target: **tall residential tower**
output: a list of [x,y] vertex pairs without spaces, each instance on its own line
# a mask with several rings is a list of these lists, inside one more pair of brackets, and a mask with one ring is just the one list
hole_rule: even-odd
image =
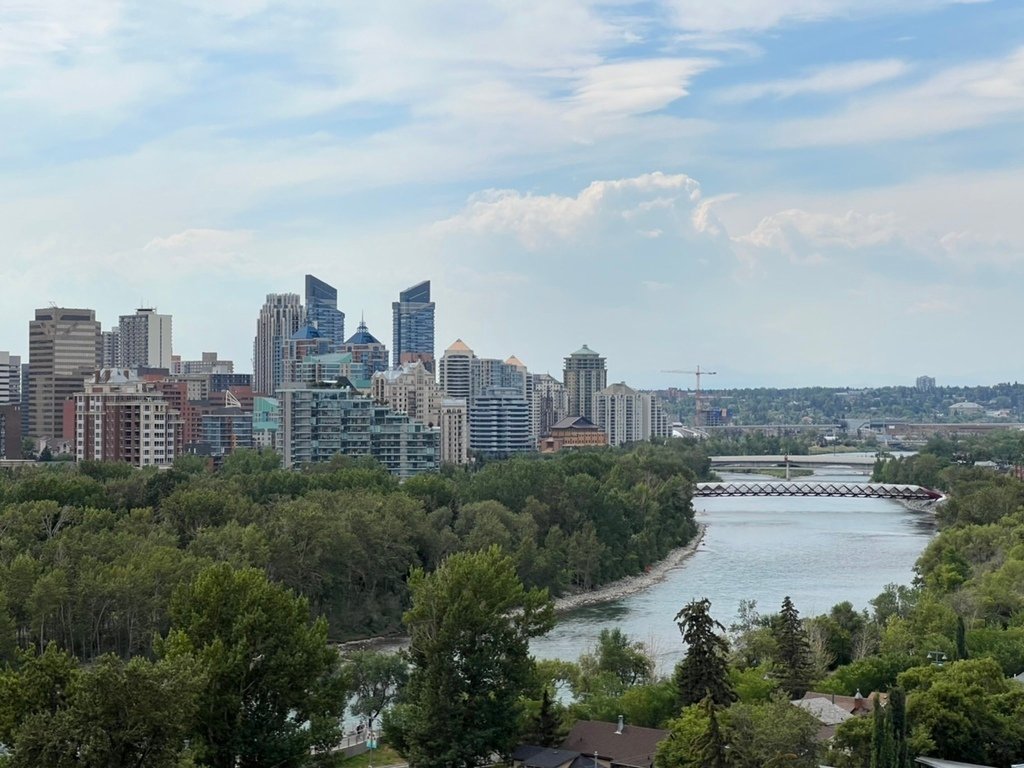
[[339,351],[345,340],[344,326],[345,314],[338,309],[338,296],[336,288],[312,275],[306,274],[305,282],[306,322],[318,330],[320,336],[329,340],[332,352]]
[[[132,315],[121,315],[117,337],[120,353],[118,363],[119,367],[130,368],[146,367],[170,370],[172,363],[172,319],[170,314],[158,314],[154,308],[140,308]],[[101,356],[104,351],[101,341]]]
[[256,394],[272,395],[283,380],[283,348],[286,342],[305,325],[305,312],[297,294],[287,293],[285,294],[268,294],[257,320],[256,336],[254,342],[253,371],[253,389]]
[[564,375],[563,381],[568,397],[568,415],[583,416],[596,423],[594,416],[593,403],[594,395],[607,386],[606,360],[586,345],[580,349],[565,358]]

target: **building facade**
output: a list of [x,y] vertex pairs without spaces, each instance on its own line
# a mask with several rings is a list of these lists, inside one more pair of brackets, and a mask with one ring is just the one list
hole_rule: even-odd
[[530,412],[529,405],[521,390],[513,387],[489,387],[478,393],[469,405],[470,449],[475,453],[492,458],[500,458],[532,451],[537,447],[530,440]]
[[546,453],[556,452],[565,449],[607,446],[608,442],[607,435],[595,424],[585,417],[581,416],[568,416],[551,426],[549,434],[541,438],[539,445],[541,452]]
[[21,405],[21,357],[5,351],[0,351],[0,405],[15,404]]
[[364,321],[360,321],[355,333],[340,346],[340,351],[351,354],[353,362],[364,365],[367,379],[371,377],[377,372],[389,370],[389,354],[386,346],[370,333]]
[[115,369],[121,367],[120,331],[118,326],[109,330],[101,332],[101,343],[102,347],[100,364],[100,368]]
[[14,460],[22,458],[21,442],[22,438],[22,425],[20,409],[20,404],[11,403],[9,404],[0,404],[0,459],[9,459]]
[[305,282],[306,321],[318,330],[321,336],[327,339],[330,345],[329,351],[338,351],[345,338],[345,314],[338,307],[338,296],[336,288],[310,274],[306,274]]
[[446,349],[439,362],[438,369],[440,386],[448,397],[463,399],[469,403],[473,394],[474,378],[474,368],[477,363],[477,359],[472,349],[467,346],[461,339],[457,339]]
[[84,390],[74,396],[75,431],[75,453],[77,460],[119,461],[138,467],[171,465],[175,457],[175,426],[166,401],[160,392],[147,391],[146,383],[136,380],[129,380],[105,371],[95,374],[94,381],[84,384]]
[[617,383],[603,389],[594,395],[594,422],[607,436],[609,445],[617,446],[648,439],[650,435],[646,433],[645,426],[650,421],[649,404],[641,393],[629,387],[624,383]]
[[126,368],[156,368],[170,370],[172,363],[172,315],[157,313],[154,308],[140,308],[132,315],[122,315],[119,320],[118,339],[120,354],[117,367]]
[[568,397],[568,415],[584,416],[593,422],[598,423],[594,411],[594,395],[607,387],[606,360],[586,345],[564,359],[563,381]]
[[430,281],[426,280],[399,293],[399,301],[392,303],[393,319],[393,367],[397,367],[405,363],[420,361],[433,373],[435,369],[434,346],[435,304],[430,298]]
[[468,463],[469,436],[468,404],[464,399],[456,398],[442,398],[439,416],[440,440],[440,459],[442,463],[462,465]]
[[386,406],[396,412],[405,414],[414,420],[429,426],[437,426],[444,392],[420,360],[413,363],[406,363],[399,368],[375,373],[371,381],[371,395],[376,403]]
[[268,294],[258,317],[254,343],[253,366],[253,388],[258,394],[272,395],[283,381],[282,350],[284,343],[305,325],[305,312],[298,295],[293,293],[284,294]]
[[52,308],[37,309],[29,327],[29,396],[28,435],[38,438],[60,438],[63,432],[63,403],[82,390],[83,381],[98,370],[102,350],[100,325],[92,309]]
[[391,473],[401,478],[411,477],[421,473],[436,470],[439,465],[439,430],[419,423],[402,414],[398,414],[345,386],[306,386],[296,385],[283,388],[280,393],[282,422],[281,427],[281,448],[285,466],[294,467],[330,460],[336,454],[374,457]]
[[544,374],[531,374],[532,385],[531,390],[531,409],[532,431],[538,438],[548,436],[553,425],[565,418],[568,414],[568,394],[563,383],[546,373]]
[[217,352],[202,352],[200,360],[181,360],[179,356],[173,356],[172,361],[171,373],[177,375],[197,375],[217,373],[222,374],[234,374],[234,361],[220,359]]

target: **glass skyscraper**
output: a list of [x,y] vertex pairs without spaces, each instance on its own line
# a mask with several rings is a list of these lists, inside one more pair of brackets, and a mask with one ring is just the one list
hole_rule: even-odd
[[428,279],[401,292],[398,301],[392,303],[393,315],[393,366],[398,367],[403,364],[421,361],[428,370],[434,373],[434,328],[435,304],[430,299],[430,282]]
[[331,346],[331,351],[337,351],[345,341],[344,326],[345,314],[337,308],[337,289],[312,275],[308,274],[305,277],[305,292],[306,318],[308,323],[316,328],[322,338],[328,339]]

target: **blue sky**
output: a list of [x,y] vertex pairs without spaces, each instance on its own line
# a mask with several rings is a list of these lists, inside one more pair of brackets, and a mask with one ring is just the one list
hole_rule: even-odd
[[336,285],[351,331],[362,312],[375,335],[390,343],[390,304],[399,290],[430,277],[437,306],[438,354],[458,336],[484,357],[519,356],[533,370],[559,372],[562,357],[586,343],[607,356],[611,378],[639,386],[692,385],[660,370],[700,365],[719,371],[715,386],[872,385],[909,382],[924,372],[947,384],[1020,380],[1017,330],[1024,322],[1024,140],[1024,2],[936,0],[607,0],[385,0],[376,4],[249,0],[121,2],[117,0],[13,0],[0,7],[0,347],[27,354],[27,322],[36,306],[93,306],[106,326],[143,303],[174,315],[174,350],[189,360],[214,349],[248,371],[256,316],[266,292],[300,291],[306,271]]

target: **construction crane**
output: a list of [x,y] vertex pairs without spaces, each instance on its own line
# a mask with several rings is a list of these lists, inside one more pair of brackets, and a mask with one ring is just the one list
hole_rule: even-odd
[[717,371],[710,371],[704,370],[698,365],[695,370],[668,369],[664,369],[660,372],[667,373],[695,375],[696,379],[695,400],[695,408],[694,427],[698,429],[701,425],[701,407],[702,403],[701,394],[701,377],[708,375],[717,375]]

